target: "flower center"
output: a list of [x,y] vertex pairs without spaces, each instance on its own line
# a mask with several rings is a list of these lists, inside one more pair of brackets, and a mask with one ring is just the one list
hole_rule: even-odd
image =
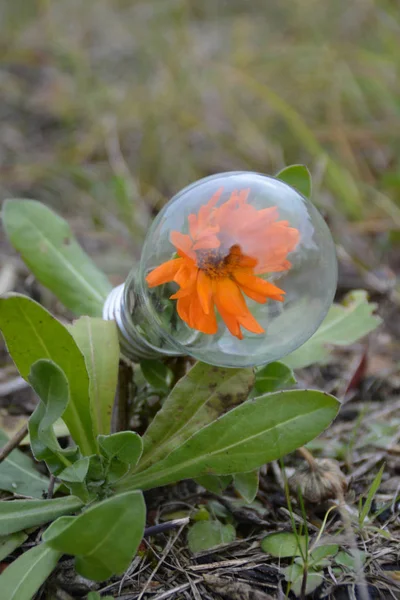
[[197,264],[198,268],[202,270],[212,279],[223,278],[230,277],[233,272],[238,265],[242,254],[240,246],[235,243],[228,251],[222,247],[213,249],[201,250],[196,250]]

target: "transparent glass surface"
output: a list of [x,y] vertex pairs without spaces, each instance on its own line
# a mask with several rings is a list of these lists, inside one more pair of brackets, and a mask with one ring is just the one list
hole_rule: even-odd
[[126,292],[131,308],[133,323],[152,347],[164,349],[165,353],[182,353],[219,366],[254,366],[280,359],[300,346],[316,331],[332,303],[337,283],[337,266],[334,245],[329,230],[314,205],[288,185],[274,178],[251,172],[229,172],[202,179],[181,191],[164,207],[151,226],[146,239],[139,268],[127,283]]

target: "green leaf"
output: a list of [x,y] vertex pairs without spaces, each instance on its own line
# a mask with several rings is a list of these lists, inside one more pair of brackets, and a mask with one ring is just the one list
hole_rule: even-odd
[[11,534],[26,529],[44,524],[61,516],[75,512],[83,505],[80,499],[73,496],[67,496],[65,497],[48,500],[16,500],[4,502],[0,502],[0,535],[2,536]]
[[22,545],[28,537],[28,535],[22,532],[17,532],[10,535],[4,537],[0,537],[0,561],[1,561],[14,551],[14,550]]
[[55,294],[64,305],[77,315],[101,316],[103,303],[112,287],[105,276],[95,265],[79,245],[72,234],[68,223],[38,201],[13,199],[5,201],[2,212],[2,217],[5,230],[13,246],[21,255],[24,261],[38,280]]
[[92,428],[89,395],[89,380],[84,358],[71,335],[65,327],[37,303],[26,297],[15,294],[5,298],[0,298],[0,329],[6,342],[8,350],[22,377],[27,379],[32,365],[40,359],[49,359],[58,365],[64,372],[69,384],[70,398],[68,405],[64,413],[63,418],[74,440],[79,446],[83,454],[93,454],[96,450],[96,444]]
[[98,581],[102,581],[114,574],[122,574],[129,565],[138,547],[143,535],[145,522],[145,504],[141,492],[130,492],[114,496],[92,506],[83,513],[77,517],[63,517],[54,522],[43,534],[44,541],[55,550],[76,556],[76,569],[82,576]]
[[123,489],[146,489],[174,482],[182,479],[198,477],[205,474],[214,474],[218,475],[243,472],[255,469],[266,463],[283,456],[308,442],[321,433],[331,422],[338,412],[339,402],[333,397],[318,391],[294,390],[261,396],[245,403],[232,410],[195,434],[165,458],[145,471],[132,475],[119,485]]
[[368,302],[366,291],[356,290],[347,295],[342,305],[333,304],[329,311],[327,316],[315,334],[302,346],[294,352],[283,358],[282,362],[292,369],[301,368],[314,364],[322,364],[327,362],[329,358],[331,345],[346,346],[352,344],[372,331],[381,323],[381,319],[373,314],[376,308],[376,304]]
[[251,503],[255,498],[257,494],[259,485],[259,470],[253,470],[253,471],[242,473],[237,473],[233,475],[234,486],[237,491],[247,503]]
[[256,370],[256,377],[254,387],[256,394],[263,394],[273,392],[286,386],[295,384],[296,382],[293,372],[288,366],[281,362],[273,362],[261,368]]
[[89,457],[89,465],[86,477],[86,480],[91,483],[98,483],[102,484],[105,479],[105,462],[102,456],[98,455],[93,455]]
[[142,438],[134,432],[130,431],[124,431],[106,436],[100,435],[98,438],[100,449],[103,455],[109,460],[116,458],[123,463],[127,464],[136,465],[142,453]]
[[[291,591],[297,596],[301,596],[304,571],[302,566],[295,563],[282,570],[285,576],[286,581],[291,582]],[[323,580],[323,575],[310,568],[307,573],[307,577],[305,591],[305,595],[310,594],[322,584]]]
[[280,532],[278,533],[274,533],[267,536],[261,541],[261,547],[263,551],[277,558],[284,558],[301,556],[305,556],[307,552],[305,536],[297,536],[293,533],[287,532]]
[[87,596],[87,600],[114,600],[114,597],[112,596],[106,595],[105,597],[104,595],[100,596],[101,595],[97,592],[93,592],[92,590]]
[[359,515],[359,524],[361,528],[371,509],[372,504],[374,497],[380,486],[385,467],[383,464],[375,477],[369,490],[363,506],[361,511]]
[[120,353],[117,329],[115,321],[105,321],[88,317],[82,317],[73,324],[69,329],[84,357],[90,382],[89,389],[91,411],[95,434],[109,434],[111,427],[111,418],[118,378],[118,369]]
[[173,373],[161,360],[142,360],[140,365],[143,375],[148,383],[154,388],[154,390],[162,393],[166,395],[169,392],[173,378]]
[[[38,472],[33,461],[27,456],[17,449],[15,449],[10,454],[0,465],[0,489],[27,496],[38,498],[42,498],[44,493],[47,491],[49,484],[49,479]],[[0,444],[3,445],[8,441],[8,437],[0,430]]]
[[126,475],[129,470],[129,465],[123,463],[117,459],[113,458],[109,464],[106,475],[106,480],[108,484],[112,485],[119,481],[122,477]]
[[232,475],[225,476],[207,475],[208,474],[195,478],[196,482],[207,490],[215,494],[222,494],[222,493],[232,481]]
[[67,406],[69,399],[69,385],[64,373],[56,364],[48,360],[39,360],[33,364],[28,378],[30,383],[40,400],[29,420],[29,431],[32,451],[37,461],[44,460],[52,473],[57,474],[77,456],[78,448],[63,450],[59,444],[53,428],[56,421],[61,418]]
[[61,555],[61,553],[50,548],[45,544],[41,544],[24,553],[16,560],[8,566],[0,576],[0,587],[2,600],[32,600],[35,594],[54,569]]
[[[351,551],[351,553],[342,550],[338,552],[334,560],[336,564],[347,568],[351,571],[355,571],[359,563],[364,564],[366,557],[366,553],[357,549]],[[357,552],[358,557],[354,557],[354,552]]]
[[87,475],[89,467],[90,461],[90,457],[84,457],[68,467],[61,472],[58,477],[61,481],[65,482],[80,483],[84,481]]
[[232,542],[236,537],[236,532],[234,526],[230,524],[224,525],[218,521],[198,521],[188,530],[188,545],[191,552],[196,553],[214,548],[220,545]]
[[275,177],[280,180],[286,183],[297,190],[305,197],[309,200],[311,198],[312,188],[311,174],[305,165],[292,165],[285,168],[278,173]]
[[145,433],[143,439],[143,455],[138,467],[142,470],[157,462],[186,441],[191,436],[202,428],[210,423],[233,407],[245,401],[254,382],[254,374],[252,369],[242,369],[220,368],[198,362],[175,386]]
[[310,558],[312,562],[316,567],[320,562],[329,557],[335,556],[339,549],[339,544],[326,544],[316,547],[310,554]]
[[97,458],[95,454],[93,457],[84,457],[63,470],[57,477],[66,485],[70,492],[72,494],[80,498],[84,503],[88,503],[90,499],[90,495],[87,486],[86,480],[90,464],[91,458]]

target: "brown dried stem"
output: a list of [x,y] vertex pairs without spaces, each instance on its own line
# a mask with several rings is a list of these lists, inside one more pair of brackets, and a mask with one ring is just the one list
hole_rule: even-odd
[[22,440],[24,439],[28,432],[28,420],[24,424],[10,440],[1,448],[0,453],[0,463],[4,461],[7,457],[14,449],[18,447]]

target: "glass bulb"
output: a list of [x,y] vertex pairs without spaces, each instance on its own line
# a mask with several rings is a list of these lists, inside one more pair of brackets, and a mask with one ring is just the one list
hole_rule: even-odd
[[139,267],[132,272],[123,286],[113,290],[105,306],[104,317],[116,319],[121,335],[123,353],[136,360],[160,356],[188,355],[205,362],[219,366],[240,367],[261,365],[279,359],[297,349],[317,330],[332,303],[337,284],[337,262],[332,237],[322,217],[312,203],[287,184],[275,178],[252,172],[228,172],[205,178],[185,188],[169,201],[154,220],[146,238]]

